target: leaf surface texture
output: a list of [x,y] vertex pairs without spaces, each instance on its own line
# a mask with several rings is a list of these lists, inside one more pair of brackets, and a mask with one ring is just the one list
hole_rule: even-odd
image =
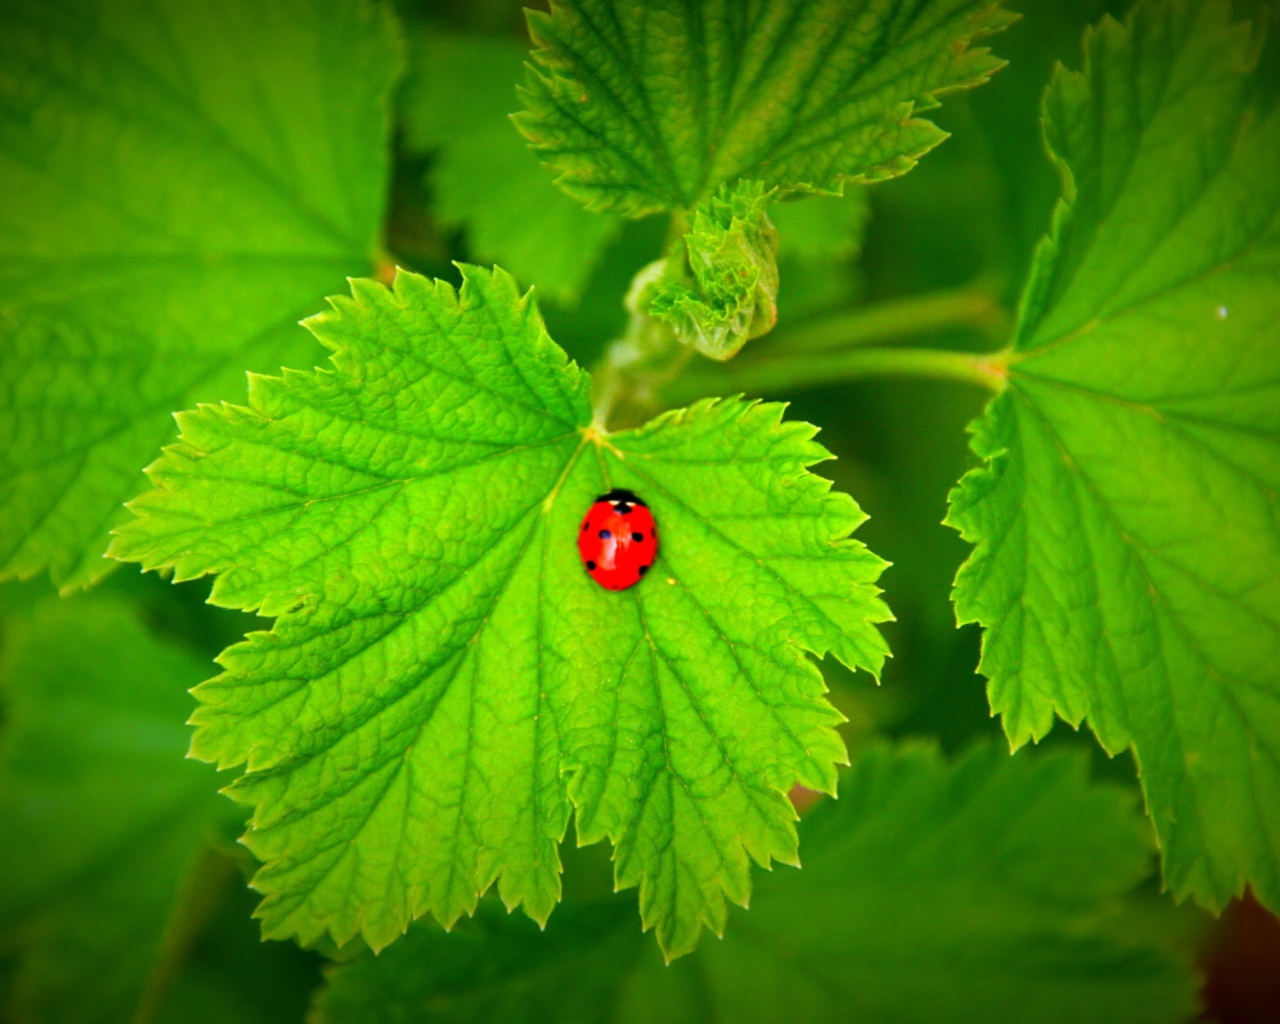
[[1280,903],[1280,399],[1280,112],[1257,103],[1250,72],[1258,42],[1247,25],[1231,23],[1227,3],[1141,3],[1125,24],[1106,19],[1086,37],[1084,69],[1057,72],[1044,100],[1047,139],[1064,178],[1064,195],[1024,293],[1008,384],[977,425],[973,447],[988,463],[965,477],[953,495],[949,521],[978,546],[955,582],[958,617],[987,626],[981,668],[990,677],[990,701],[1014,744],[1041,738],[1059,716],[1074,724],[1087,720],[1107,751],[1133,748],[1161,846],[1168,886],[1218,908],[1249,882],[1272,909]]
[[690,210],[724,184],[747,178],[787,190],[841,193],[844,182],[880,180],[902,174],[946,136],[918,113],[936,106],[938,93],[978,85],[1002,64],[984,48],[969,44],[1005,27],[1014,17],[990,0],[938,0],[904,3],[893,0],[641,0],[555,0],[550,13],[528,14],[538,68],[529,72],[523,92],[526,108],[515,120],[543,161],[559,172],[558,184],[587,207],[636,217],[658,210]]
[[[113,553],[186,578],[217,572],[212,601],[276,617],[275,627],[223,653],[224,675],[200,686],[195,754],[249,771],[232,791],[255,808],[247,843],[265,865],[256,880],[267,935],[388,943],[424,912],[450,925],[489,887],[542,922],[560,897],[558,845],[575,807],[579,842],[613,841],[619,887],[640,886],[641,914],[670,956],[691,950],[703,923],[722,929],[726,899],[746,902],[750,861],[796,860],[793,812],[785,794],[794,783],[831,792],[844,751],[819,673],[804,651],[878,672],[886,649],[873,623],[888,617],[873,585],[884,564],[849,535],[864,517],[855,504],[805,468],[828,457],[807,424],[781,422],[781,407],[729,399],[670,413],[637,430],[607,436],[591,426],[586,377],[547,336],[535,306],[504,272],[465,267],[462,291],[401,271],[393,291],[365,280],[308,324],[333,352],[334,369],[253,378],[248,406],[207,406],[181,415],[182,438],[148,471],[157,487],[131,504],[138,518],[120,528]],[[586,576],[574,543],[584,514],[598,495],[620,486],[642,495],[657,519],[662,549],[648,576],[628,592],[607,592]]]

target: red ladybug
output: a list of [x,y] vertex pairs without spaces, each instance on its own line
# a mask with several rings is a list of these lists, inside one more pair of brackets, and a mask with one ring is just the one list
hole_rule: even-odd
[[630,490],[614,489],[596,499],[584,518],[578,536],[578,549],[586,570],[597,583],[609,590],[624,590],[638,583],[651,567],[659,551],[656,525],[647,504]]

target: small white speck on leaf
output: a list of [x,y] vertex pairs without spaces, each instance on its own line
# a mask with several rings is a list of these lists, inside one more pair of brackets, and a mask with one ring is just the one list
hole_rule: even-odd
[[1223,320],[1228,319],[1229,311],[1226,305],[1219,305],[1216,310],[1216,314],[1219,319]]

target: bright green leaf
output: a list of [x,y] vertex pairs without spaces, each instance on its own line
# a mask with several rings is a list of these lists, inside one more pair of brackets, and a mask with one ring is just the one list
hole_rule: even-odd
[[1043,104],[1048,141],[1065,179],[1052,234],[1040,246],[1022,306],[1006,389],[976,427],[974,448],[989,464],[967,475],[953,494],[950,522],[978,546],[956,580],[958,617],[988,626],[981,667],[990,678],[990,700],[1015,745],[1044,736],[1057,715],[1075,724],[1087,719],[1107,751],[1133,748],[1163,853],[1165,879],[1174,892],[1218,908],[1249,881],[1269,906],[1280,905],[1280,350],[1280,110],[1253,107],[1249,72],[1258,41],[1247,25],[1232,25],[1226,0],[1142,3],[1124,26],[1107,19],[1086,37],[1084,72],[1058,71]]
[[842,783],[843,799],[815,809],[800,826],[806,854],[803,871],[780,868],[758,880],[750,911],[734,913],[722,943],[709,944],[669,968],[639,936],[626,904],[566,905],[544,932],[487,901],[476,919],[450,933],[420,925],[392,950],[333,969],[318,1001],[318,1024],[374,1024],[403,1020],[481,1024],[732,1021],[736,1024],[867,1021],[931,1024],[976,1021],[1163,1023],[1185,1019],[1193,1009],[1193,977],[1177,957],[1150,941],[1132,941],[1118,899],[1148,872],[1149,836],[1125,792],[1087,783],[1084,759],[1074,755],[1011,758],[992,747],[980,748],[949,767],[929,748],[874,746],[861,753]]
[[64,588],[92,582],[112,565],[102,558],[111,526],[128,516],[121,504],[145,485],[141,470],[174,433],[171,411],[239,389],[246,368],[270,369],[316,357],[295,324],[353,272],[369,272],[377,240],[387,173],[387,93],[399,62],[388,11],[364,0],[308,0],[287,6],[242,0],[13,0],[0,9],[0,224],[0,511],[0,576],[31,576],[46,568]]
[[993,0],[945,0],[908,4],[887,0],[706,0],[680,4],[664,0],[553,0],[551,13],[528,13],[539,70],[530,70],[521,93],[528,109],[515,119],[543,161],[559,172],[558,184],[588,207],[637,217],[657,210],[691,209],[721,185],[745,177],[787,190],[840,192],[845,182],[880,180],[905,173],[946,134],[917,114],[936,106],[939,93],[980,84],[1002,63],[972,43],[1004,28],[1014,18]]
[[409,68],[401,99],[407,145],[413,150],[438,150],[428,175],[434,189],[435,211],[445,223],[465,226],[469,250],[478,261],[500,263],[520,280],[537,286],[541,294],[563,302],[575,300],[620,224],[617,217],[589,213],[553,185],[554,174],[540,164],[508,117],[517,107],[516,89],[529,51],[512,38],[452,34],[430,26],[409,33]]
[[[574,806],[580,841],[613,840],[619,887],[640,885],[642,916],[672,956],[692,949],[703,922],[720,931],[727,899],[747,900],[750,862],[796,859],[793,813],[785,794],[794,782],[830,792],[844,752],[818,671],[803,650],[878,671],[886,649],[873,623],[887,616],[872,584],[884,564],[847,536],[864,519],[855,503],[804,468],[827,457],[807,424],[780,422],[782,407],[727,400],[669,414],[639,430],[607,436],[590,425],[586,377],[547,336],[534,304],[504,272],[465,267],[462,292],[402,271],[393,292],[366,280],[308,325],[334,352],[335,369],[252,379],[248,407],[208,407],[180,416],[181,441],[148,471],[157,486],[131,505],[140,518],[120,528],[113,553],[151,567],[172,566],[179,580],[215,571],[213,602],[277,616],[276,627],[224,652],[225,674],[198,688],[196,755],[250,770],[232,791],[256,809],[246,842],[265,864],[257,879],[266,934],[387,944],[426,911],[450,925],[494,882],[505,901],[544,921],[559,897],[559,844]],[[625,485],[648,499],[662,531],[662,551],[649,576],[629,592],[606,592],[585,574],[574,544],[582,515],[599,493]]]
[[686,252],[683,276],[666,275],[656,284],[647,312],[670,325],[678,338],[710,358],[723,361],[735,355],[746,341],[771,330],[777,318],[777,234],[766,212],[773,194],[756,182],[745,181],[724,187],[699,205],[682,243]]
[[146,632],[131,608],[117,601],[43,602],[32,614],[11,616],[4,622],[0,690],[5,719],[0,750],[0,933],[21,958],[4,1019],[68,1022],[113,1022],[139,1019],[140,1007],[153,1007],[183,937],[184,887],[200,868],[206,839],[236,810],[218,791],[212,770],[184,759],[188,738],[184,723],[193,703],[186,689],[208,674],[206,663]]

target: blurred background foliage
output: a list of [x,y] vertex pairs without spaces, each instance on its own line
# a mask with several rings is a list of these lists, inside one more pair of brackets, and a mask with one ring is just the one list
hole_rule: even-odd
[[[1024,16],[995,43],[1010,64],[983,88],[950,96],[933,118],[953,136],[907,176],[847,196],[779,207],[782,326],[926,295],[960,296],[976,310],[971,317],[918,335],[920,345],[980,350],[999,346],[1034,245],[1044,230],[1059,187],[1040,140],[1038,106],[1055,60],[1078,65],[1082,30],[1105,12],[1122,15],[1128,4],[1095,0],[1017,0],[1010,5]],[[455,260],[502,264],[524,284],[536,285],[550,333],[579,363],[590,367],[624,324],[623,297],[635,271],[658,256],[667,230],[662,217],[633,222],[587,213],[557,190],[508,122],[527,46],[520,0],[396,0],[407,43],[407,71],[399,94],[395,160],[385,237],[386,261],[457,282]],[[837,666],[824,666],[853,749],[875,736],[936,736],[947,752],[959,752],[984,737],[1001,743],[1000,725],[990,717],[977,665],[979,630],[957,629],[948,589],[967,547],[942,521],[948,490],[972,462],[964,430],[987,396],[963,383],[875,379],[772,395],[791,401],[791,416],[816,423],[836,459],[821,470],[853,495],[872,517],[858,536],[893,564],[882,580],[897,620],[886,628],[893,653],[880,687]],[[242,883],[252,867],[235,845],[238,811],[219,797],[192,842],[173,856],[199,861],[183,883],[194,886],[174,921],[167,902],[136,926],[164,932],[163,948],[139,975],[148,990],[137,1018],[167,1023],[301,1021],[321,974],[322,956],[283,943],[261,943],[249,915],[255,899]],[[1215,922],[1191,906],[1175,907],[1150,883],[1136,895],[1132,920],[1169,938],[1208,970],[1208,1020],[1275,1021],[1280,1003],[1280,923],[1247,900]],[[178,585],[124,568],[91,593],[65,599],[133,622],[134,641],[164,650],[193,684],[212,670],[211,658],[262,621],[205,604],[207,582]],[[0,1020],[125,1020],[117,1000],[37,1007],[30,996],[40,931],[89,885],[112,899],[102,860],[54,866],[40,906],[6,907],[0,921]],[[47,580],[0,587],[7,671],[36,672],[14,650],[58,600]],[[571,837],[564,849],[568,901],[598,899],[611,888],[606,848],[575,849]],[[1108,760],[1091,738],[1059,725],[1043,745],[1087,749],[1097,776],[1132,785],[1135,766],[1127,756]],[[66,671],[129,657],[90,630],[68,639]],[[184,740],[154,722],[137,724],[131,741],[156,743],[176,759]],[[5,677],[0,739],[7,743],[21,710]],[[1271,40],[1268,86],[1280,92],[1280,59]],[[88,805],[76,813],[85,830],[94,828]]]

